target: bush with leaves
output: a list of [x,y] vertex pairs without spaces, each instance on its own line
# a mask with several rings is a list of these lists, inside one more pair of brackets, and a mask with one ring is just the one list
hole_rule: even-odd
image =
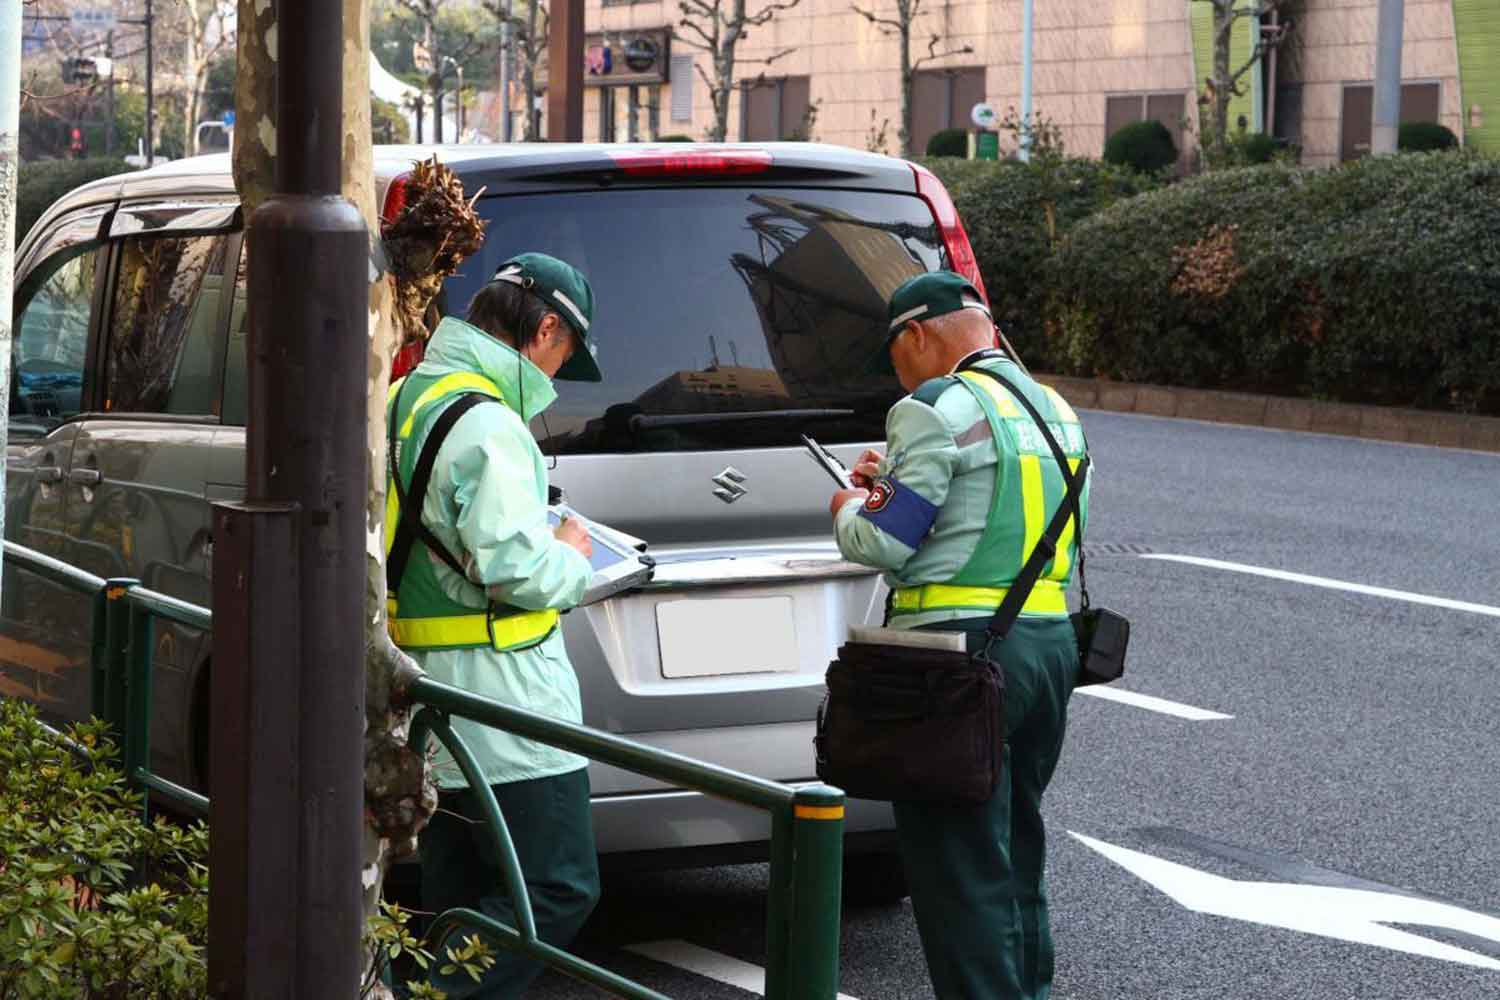
[[951,157],[966,158],[968,154],[968,131],[961,128],[947,128],[935,132],[927,142],[925,152],[927,157]]
[[141,819],[141,797],[126,791],[113,746],[99,722],[70,728],[71,751],[39,721],[30,705],[0,698],[0,997],[57,1000],[152,997],[168,1000],[198,998],[206,994],[207,860],[208,834],[202,823],[186,828],[159,819],[150,825]]
[[1177,162],[1178,152],[1170,131],[1155,119],[1128,123],[1108,137],[1103,150],[1103,161],[1122,167],[1127,167],[1146,174],[1155,174],[1168,168]]
[[1303,395],[1357,402],[1500,413],[1500,291],[1500,161],[1470,154],[1430,153],[1366,159],[1331,170],[1311,171],[1280,164],[1217,172],[1116,204],[1074,226],[1059,250],[1054,271],[1058,296],[1050,338],[1060,370],[1132,381]]
[[1046,319],[1052,298],[1054,249],[1075,225],[1116,202],[1158,187],[1161,182],[1153,177],[1093,160],[1033,156],[1032,161],[973,161],[936,158],[922,162],[941,179],[954,199],[977,257],[992,307],[1012,342],[1030,366],[1053,370],[1052,343],[1045,337]]
[[1398,129],[1398,149],[1403,152],[1426,152],[1459,148],[1460,143],[1458,137],[1448,128],[1438,123],[1426,122],[1402,122]]

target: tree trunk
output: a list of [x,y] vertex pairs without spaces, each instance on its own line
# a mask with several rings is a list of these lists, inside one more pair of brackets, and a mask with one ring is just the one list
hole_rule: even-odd
[[537,141],[536,106],[537,93],[536,84],[536,66],[539,53],[544,50],[544,40],[538,39],[538,8],[539,0],[528,0],[527,42],[524,51],[522,86],[525,102],[522,139],[527,142]]
[[276,53],[274,47],[276,18],[273,6],[261,0],[238,0],[237,67],[235,94],[237,128],[232,160],[235,186],[240,196],[243,216],[246,220],[273,191],[276,147]]
[[910,45],[911,39],[911,18],[907,15],[903,4],[900,17],[900,63],[901,85],[900,127],[898,139],[902,157],[909,158],[912,154],[911,147],[912,125],[912,92],[914,84],[914,73],[911,63]]
[[1232,28],[1233,8],[1232,0],[1212,0],[1213,13],[1214,50],[1213,79],[1214,85],[1210,144],[1216,159],[1222,159],[1226,149],[1229,107],[1232,96],[1231,63],[1233,36]]

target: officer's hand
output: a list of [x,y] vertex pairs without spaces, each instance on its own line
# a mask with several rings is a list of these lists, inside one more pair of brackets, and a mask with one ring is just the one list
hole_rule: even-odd
[[861,455],[850,474],[851,481],[858,487],[868,489],[873,487],[875,480],[878,476],[878,466],[884,457],[878,452],[872,449],[866,449]]
[[836,516],[841,508],[852,499],[859,499],[862,503],[868,497],[869,491],[863,488],[839,490],[831,498],[829,510],[831,515]]
[[579,552],[586,558],[592,558],[592,541],[587,531],[579,520],[572,518],[567,518],[554,530],[555,537],[560,541],[572,547]]

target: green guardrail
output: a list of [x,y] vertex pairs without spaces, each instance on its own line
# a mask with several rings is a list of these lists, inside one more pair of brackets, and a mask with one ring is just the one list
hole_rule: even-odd
[[[449,724],[452,717],[464,718],[652,778],[768,812],[772,829],[765,994],[771,1000],[833,1000],[837,995],[844,814],[844,793],[828,786],[793,787],[722,768],[607,733],[522,710],[420,676],[405,685],[406,697],[419,708],[410,731],[411,746],[423,748],[431,735],[449,750],[483,809],[513,907],[514,927],[471,909],[453,909],[438,915],[429,931],[430,947],[438,953],[449,936],[466,928],[484,932],[503,947],[518,950],[563,973],[632,1000],[668,1000],[662,995],[538,939],[532,909],[506,821],[468,746]],[[124,772],[131,785],[188,814],[207,818],[209,799],[151,772],[149,744],[155,620],[160,619],[205,632],[212,629],[211,611],[142,587],[135,579],[98,577],[7,540],[3,558],[12,566],[94,599],[91,640],[91,698],[94,715],[107,722],[121,741]]]

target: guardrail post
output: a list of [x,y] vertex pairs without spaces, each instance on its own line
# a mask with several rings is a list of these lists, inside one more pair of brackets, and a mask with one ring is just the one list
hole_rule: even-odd
[[137,579],[115,578],[105,582],[103,673],[103,690],[100,717],[109,725],[112,737],[123,750],[128,738],[128,658],[131,623],[130,607],[127,597],[129,590],[138,584]]
[[801,1000],[833,1000],[838,988],[845,795],[836,788],[820,785],[798,789],[793,806],[793,860],[791,930],[787,954],[786,997]]
[[149,611],[133,606],[126,600],[129,623],[129,646],[123,756],[124,769],[128,787],[141,788],[143,794],[142,809],[143,817],[149,819],[149,793],[141,784],[139,775],[150,768],[150,737],[152,694],[152,659],[154,651],[154,617]]
[[106,718],[107,708],[106,704],[108,649],[106,629],[108,602],[107,584],[94,593],[91,612],[91,671],[90,682],[91,716],[102,720]]

